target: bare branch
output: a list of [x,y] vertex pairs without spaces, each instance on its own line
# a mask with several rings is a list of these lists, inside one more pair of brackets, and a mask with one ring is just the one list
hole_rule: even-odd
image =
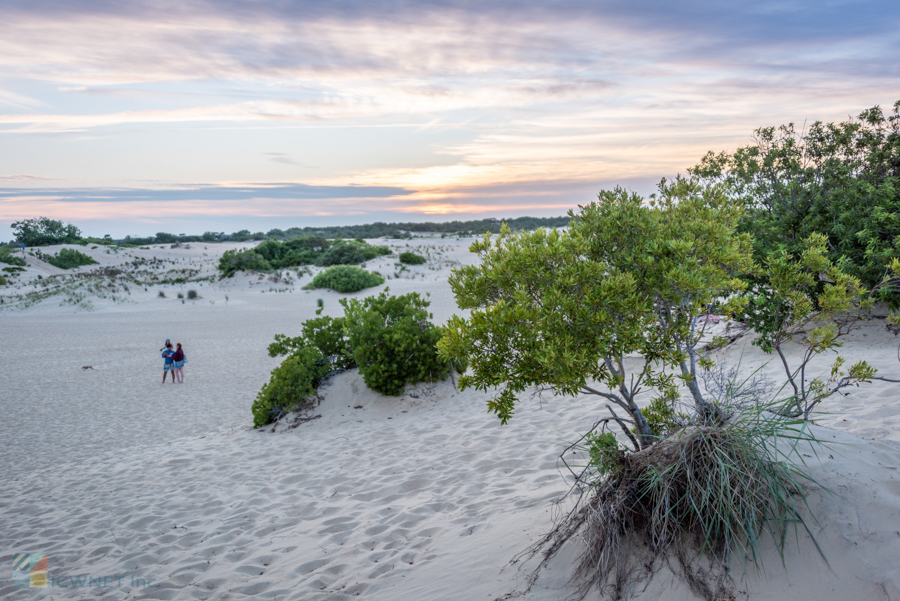
[[607,405],[605,407],[609,410],[613,417],[618,423],[626,435],[631,441],[634,447],[635,451],[640,451],[641,448],[638,442],[627,427],[624,421],[617,416],[611,406]]
[[617,404],[624,410],[630,413],[631,409],[625,402],[616,395],[612,393],[607,393],[593,389],[585,385],[580,387],[584,393],[593,394],[607,399]]

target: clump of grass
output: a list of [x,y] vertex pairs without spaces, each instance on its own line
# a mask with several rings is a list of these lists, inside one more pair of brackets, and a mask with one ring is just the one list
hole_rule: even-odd
[[585,548],[575,576],[582,598],[594,587],[614,600],[625,597],[636,582],[651,575],[661,560],[675,559],[682,577],[697,595],[710,600],[730,598],[732,583],[729,576],[732,559],[762,570],[761,539],[771,536],[783,561],[785,544],[791,530],[801,529],[813,536],[802,510],[807,509],[804,485],[816,484],[804,469],[799,444],[820,444],[801,420],[790,420],[767,411],[768,406],[744,410],[722,425],[687,426],[639,452],[625,452],[606,434],[584,436],[590,464],[578,477],[576,505],[565,515],[554,530],[527,552],[533,554],[544,548],[542,567],[568,540],[579,533]]
[[176,294],[178,299],[182,299],[184,298],[184,294],[180,292]]
[[163,290],[159,291],[158,296],[160,298],[167,298]]
[[197,299],[198,298],[198,294],[196,290],[189,290],[187,294],[187,298],[191,300]]

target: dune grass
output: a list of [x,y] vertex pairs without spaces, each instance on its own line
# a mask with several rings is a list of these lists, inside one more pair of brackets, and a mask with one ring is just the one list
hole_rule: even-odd
[[581,537],[583,548],[575,579],[582,598],[595,588],[611,600],[626,597],[637,582],[649,577],[664,561],[669,563],[700,597],[711,600],[728,599],[734,585],[729,574],[736,565],[763,570],[761,544],[771,538],[783,561],[786,542],[801,531],[809,534],[819,553],[823,554],[810,530],[806,494],[809,485],[817,485],[804,468],[801,447],[807,452],[822,443],[810,432],[808,423],[774,414],[768,404],[741,411],[724,424],[687,426],[641,451],[627,453],[605,439],[609,435],[586,436],[580,445],[592,459],[569,494],[577,500],[551,533],[528,551],[531,555],[543,549],[541,568],[571,537]]

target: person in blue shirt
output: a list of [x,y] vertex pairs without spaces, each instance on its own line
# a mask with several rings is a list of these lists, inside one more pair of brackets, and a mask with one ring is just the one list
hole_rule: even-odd
[[162,353],[162,356],[164,360],[164,373],[162,383],[165,383],[167,374],[172,371],[172,383],[175,383],[174,360],[173,358],[175,353],[172,346],[171,342],[167,341],[165,349]]

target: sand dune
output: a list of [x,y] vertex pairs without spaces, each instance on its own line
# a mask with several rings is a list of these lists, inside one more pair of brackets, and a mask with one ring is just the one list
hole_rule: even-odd
[[[62,598],[233,599],[493,599],[522,588],[535,560],[509,566],[510,560],[552,527],[553,501],[569,487],[557,458],[562,447],[593,425],[599,408],[590,398],[527,399],[506,427],[486,412],[484,392],[456,390],[451,381],[411,387],[401,397],[384,397],[367,390],[355,369],[334,377],[322,391],[316,419],[298,424],[291,415],[275,427],[251,430],[250,403],[276,363],[265,351],[275,332],[295,334],[322,297],[327,314],[339,315],[338,293],[299,290],[305,280],[295,275],[289,285],[243,275],[227,281],[195,283],[201,298],[183,304],[173,296],[181,287],[169,284],[132,290],[127,303],[96,299],[90,311],[49,298],[26,309],[0,311],[5,344],[0,348],[3,424],[0,542],[7,553],[47,553],[55,590],[44,593],[15,589],[9,580],[0,581],[0,595],[17,600],[45,594]],[[736,574],[740,599],[900,599],[900,410],[898,385],[877,382],[827,400],[816,433],[833,444],[808,458],[811,473],[835,494],[812,493],[810,506],[820,523],[815,533],[828,561],[827,566],[804,535],[787,546],[786,572],[773,548],[766,549],[764,574]],[[436,322],[445,320],[455,309],[445,278],[453,262],[467,261],[466,243],[438,239],[410,244],[448,247],[439,266],[432,262],[385,284],[394,292],[431,292]],[[896,337],[877,319],[854,333],[843,354],[870,359],[885,375],[900,375]],[[525,599],[546,601],[567,598],[577,544],[572,544],[549,564]],[[189,358],[185,385],[162,384],[158,349],[166,336],[184,342]],[[635,598],[687,600],[696,597],[663,568]],[[769,360],[745,336],[726,349],[724,357],[752,371]],[[201,264],[208,273],[222,247],[167,250],[166,257]],[[74,586],[80,577],[120,577],[107,587]],[[386,256],[368,267],[387,271],[395,259]],[[102,255],[106,265],[121,265],[126,258]],[[33,279],[41,265],[27,268]],[[763,371],[778,373],[771,361]]]

